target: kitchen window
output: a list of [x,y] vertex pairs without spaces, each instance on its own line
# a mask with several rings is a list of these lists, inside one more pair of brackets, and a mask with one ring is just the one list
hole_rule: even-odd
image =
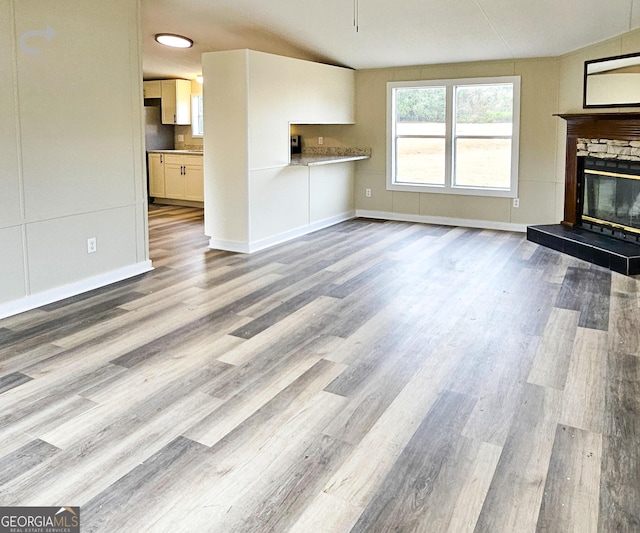
[[198,138],[203,137],[203,95],[197,95],[192,97],[192,104],[191,108],[192,110],[192,137]]
[[388,137],[387,142],[387,189],[391,190],[506,197],[517,197],[518,176],[520,83],[520,77],[499,77],[448,80],[401,82],[388,82],[387,87]]

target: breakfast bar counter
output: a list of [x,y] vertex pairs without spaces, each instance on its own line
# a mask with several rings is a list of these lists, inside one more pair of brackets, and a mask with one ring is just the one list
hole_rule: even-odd
[[292,154],[291,157],[290,166],[311,166],[331,164],[369,159],[370,155],[344,155],[322,154],[311,154],[305,153],[303,154]]

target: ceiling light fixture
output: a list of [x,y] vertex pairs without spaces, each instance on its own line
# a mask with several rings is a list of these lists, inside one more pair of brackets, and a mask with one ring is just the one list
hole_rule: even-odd
[[155,35],[155,39],[157,42],[166,46],[177,48],[189,48],[193,46],[193,41],[186,37],[175,34],[165,33],[160,33]]

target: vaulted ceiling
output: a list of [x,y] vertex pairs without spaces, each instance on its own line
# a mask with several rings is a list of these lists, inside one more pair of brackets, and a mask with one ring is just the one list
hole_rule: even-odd
[[[201,72],[200,64],[202,52],[249,48],[255,50],[349,67],[357,69],[560,55],[640,27],[640,0],[394,0],[240,0],[142,0],[144,44],[143,67],[145,79],[172,77],[193,78]],[[173,50],[156,43],[152,37],[159,32],[177,33],[193,39],[195,45],[189,50]]]

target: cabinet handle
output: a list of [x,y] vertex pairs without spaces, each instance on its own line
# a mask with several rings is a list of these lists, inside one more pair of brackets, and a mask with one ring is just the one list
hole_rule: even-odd
[[174,123],[178,122],[177,121],[177,116],[178,115],[174,114]]
[[160,162],[162,165],[163,161],[163,154],[161,154],[160,157]]

